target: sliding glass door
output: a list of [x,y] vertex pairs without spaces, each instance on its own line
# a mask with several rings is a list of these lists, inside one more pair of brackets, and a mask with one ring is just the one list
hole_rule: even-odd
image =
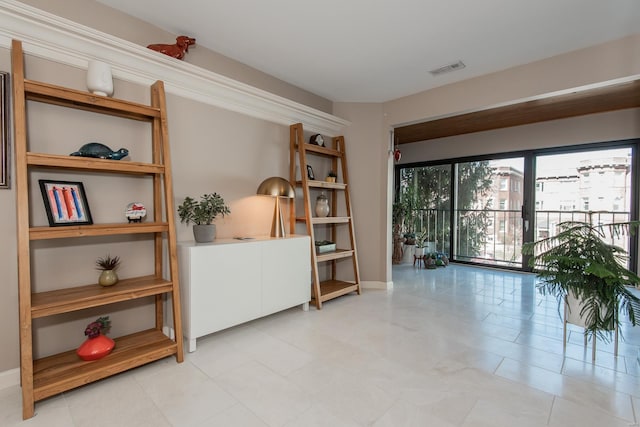
[[405,221],[405,228],[404,233],[408,235],[425,234],[425,243],[428,252],[435,252],[450,253],[451,220],[451,165],[437,165],[402,169],[400,176],[401,199],[409,207],[408,217]]
[[[635,154],[639,140],[567,148],[563,151],[558,149],[532,151],[504,158],[490,157],[446,161],[435,164],[417,164],[398,167],[396,190],[408,209],[404,232],[408,235],[425,234],[428,251],[445,253],[453,261],[473,263],[519,269],[529,269],[521,254],[523,242],[554,235],[560,222],[571,220],[588,221],[598,224],[625,221],[638,217],[634,207],[638,204]],[[607,236],[610,242],[625,249],[635,258],[636,249],[635,241],[626,236]]]
[[[632,194],[632,147],[626,147],[617,149],[582,151],[558,154],[538,155],[536,159],[535,200],[535,240],[556,234],[558,224],[564,221],[583,221],[595,224],[605,224],[631,220]],[[628,236],[609,236],[610,242],[629,251],[631,242]]]
[[456,163],[456,167],[455,228],[455,242],[453,254],[454,260],[521,268],[522,264],[521,250],[523,240],[522,211],[523,203],[524,157]]

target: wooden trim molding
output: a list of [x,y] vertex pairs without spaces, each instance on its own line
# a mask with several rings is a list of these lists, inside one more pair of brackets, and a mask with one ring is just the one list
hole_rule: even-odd
[[144,47],[79,24],[14,0],[0,0],[0,47],[10,48],[12,38],[21,40],[26,54],[79,68],[86,69],[90,59],[98,59],[111,64],[114,77],[147,86],[161,78],[165,83],[166,92],[245,115],[288,126],[300,122],[310,131],[330,136],[342,134],[344,128],[351,122],[332,115],[237,81],[191,64],[160,55]]
[[597,87],[580,88],[555,94],[551,94],[537,99],[526,100],[506,105],[480,110],[398,127],[394,129],[396,143],[401,144],[503,128],[565,118],[630,108],[640,107],[640,80],[635,80],[615,82]]

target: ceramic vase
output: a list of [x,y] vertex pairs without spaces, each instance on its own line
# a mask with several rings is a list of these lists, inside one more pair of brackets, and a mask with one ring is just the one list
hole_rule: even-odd
[[109,64],[103,62],[91,60],[93,61],[89,61],[87,73],[87,87],[90,92],[97,95],[106,96],[111,96],[113,93],[113,82],[111,68]]
[[316,200],[315,211],[317,217],[326,217],[329,215],[330,209],[327,197],[324,193],[321,193],[317,198]]
[[101,334],[93,338],[89,338],[81,344],[79,348],[75,351],[82,360],[89,361],[97,360],[106,356],[112,351],[115,346],[114,340],[104,335]]
[[108,287],[109,286],[115,285],[118,281],[119,280],[115,270],[103,270],[100,275],[99,278],[98,283],[102,286]]

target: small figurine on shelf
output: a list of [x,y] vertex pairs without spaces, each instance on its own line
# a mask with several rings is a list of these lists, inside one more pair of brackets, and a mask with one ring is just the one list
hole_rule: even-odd
[[113,258],[108,255],[106,257],[96,260],[96,269],[101,271],[98,282],[102,286],[111,286],[116,284],[119,281],[116,271],[120,264],[120,260],[118,256],[113,257]]
[[105,335],[109,332],[111,326],[111,322],[108,315],[97,319],[86,326],[84,333],[88,338],[76,351],[77,354],[82,360],[89,361],[97,360],[108,355],[112,351],[115,346],[115,342],[110,338]]
[[138,223],[142,222],[142,220],[146,215],[146,208],[142,203],[138,202],[128,203],[125,213],[125,216],[129,223]]
[[164,54],[171,57],[182,60],[186,54],[189,50],[189,46],[195,45],[196,39],[185,35],[181,35],[176,38],[176,44],[151,44],[147,46],[148,48]]
[[326,182],[330,182],[335,183],[337,178],[337,173],[334,171],[332,170],[328,172],[328,174],[326,178]]
[[119,150],[115,151],[103,144],[95,142],[91,142],[86,144],[85,144],[77,151],[70,154],[70,156],[74,156],[95,158],[104,159],[115,160],[119,160],[129,155],[129,151],[125,148],[120,148]]

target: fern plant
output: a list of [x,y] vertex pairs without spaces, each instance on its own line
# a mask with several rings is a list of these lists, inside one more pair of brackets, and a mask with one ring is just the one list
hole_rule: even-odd
[[585,333],[608,340],[611,331],[620,325],[619,312],[624,313],[634,327],[640,320],[640,300],[629,290],[628,286],[640,284],[640,277],[624,266],[627,256],[626,250],[605,241],[607,235],[618,236],[630,233],[638,227],[640,223],[635,221],[602,225],[594,225],[589,222],[569,221],[558,224],[559,231],[556,235],[523,245],[522,253],[531,256],[529,263],[541,280],[536,287],[544,295],[552,295],[557,299],[559,311],[567,296],[571,294],[584,304],[579,314],[585,323]]

